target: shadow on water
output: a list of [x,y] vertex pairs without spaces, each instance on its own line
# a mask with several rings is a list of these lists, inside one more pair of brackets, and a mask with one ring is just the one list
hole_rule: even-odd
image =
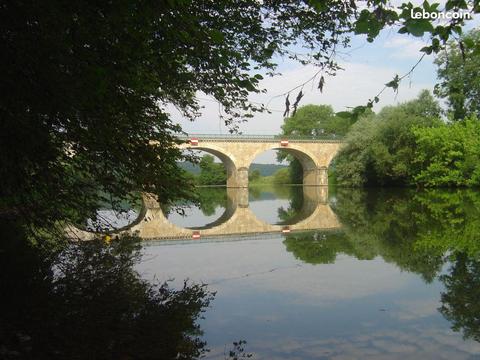
[[46,242],[43,247],[35,246],[25,239],[21,227],[11,222],[2,221],[0,225],[2,237],[0,245],[0,286],[1,300],[0,323],[0,358],[5,359],[187,359],[198,358],[206,351],[205,342],[201,340],[202,332],[197,321],[214,296],[204,286],[186,283],[179,289],[173,289],[166,283],[153,283],[142,279],[133,267],[140,259],[140,240],[130,237],[123,237],[108,244],[97,240],[84,243],[69,244],[61,248],[50,248]]

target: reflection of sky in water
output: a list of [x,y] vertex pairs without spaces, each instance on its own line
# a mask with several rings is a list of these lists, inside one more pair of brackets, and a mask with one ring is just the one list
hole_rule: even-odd
[[270,199],[268,200],[262,200],[258,201],[254,200],[250,200],[249,205],[250,208],[257,218],[271,224],[275,224],[281,221],[278,215],[278,210],[281,206],[286,210],[291,202],[287,199]]
[[186,228],[193,227],[200,227],[215,221],[224,213],[225,209],[224,207],[216,206],[214,214],[208,216],[203,214],[200,208],[196,206],[184,207],[185,214],[183,215],[175,211],[168,214],[168,220],[174,224],[178,226]]
[[[221,217],[225,210],[225,208],[221,206],[215,207],[215,212],[211,215],[205,215],[199,207],[193,205],[188,207],[181,207],[185,210],[185,215],[182,215],[174,211],[168,214],[168,220],[174,224],[181,227],[187,228],[204,226],[215,221]],[[251,198],[249,201],[249,207],[258,219],[271,224],[275,224],[281,221],[278,214],[278,209],[282,207],[286,210],[289,206],[291,200],[287,199],[266,199],[256,200]]]
[[126,211],[120,212],[115,211],[111,209],[103,209],[97,211],[97,219],[93,221],[92,219],[87,219],[86,228],[90,230],[101,229],[118,229],[127,226],[136,221],[139,215],[138,211],[131,209]]
[[195,243],[164,245],[152,243],[145,247],[145,261],[138,268],[147,279],[155,277],[160,280],[176,278],[179,286],[184,278],[209,284],[209,289],[218,292],[201,324],[208,346],[212,351],[206,358],[224,359],[224,346],[241,339],[247,340],[246,350],[253,353],[255,359],[426,359],[474,359],[480,352],[480,345],[472,341],[463,341],[460,334],[451,332],[449,323],[438,313],[441,286],[437,281],[427,285],[415,274],[404,272],[379,258],[364,262],[339,254],[334,264],[312,265],[303,263],[286,250],[280,237],[230,242]]

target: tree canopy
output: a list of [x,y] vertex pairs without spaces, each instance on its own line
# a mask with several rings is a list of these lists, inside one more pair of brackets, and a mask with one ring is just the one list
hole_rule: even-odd
[[[441,52],[435,60],[437,67],[437,74],[440,81],[436,86],[436,94],[447,99],[451,114],[451,118],[455,120],[462,119],[470,115],[475,114],[480,118],[480,30],[472,30],[461,38],[462,42],[450,42],[445,52]],[[469,46],[462,45],[467,43]]]
[[198,176],[198,183],[201,185],[225,185],[227,178],[225,167],[222,163],[215,163],[213,156],[209,155],[204,155],[200,161],[199,165],[201,170]]
[[372,115],[359,120],[352,128],[346,139],[346,143],[335,160],[335,170],[336,178],[339,184],[351,186],[372,185],[408,185],[413,183],[415,148],[416,144],[413,128],[439,126],[440,107],[428,91],[422,91],[416,99],[396,106],[389,106],[382,109],[378,115]]
[[328,1],[317,9],[305,2],[153,1],[139,1],[115,3],[63,2],[55,0],[41,3],[33,1],[9,2],[0,7],[0,63],[3,70],[0,106],[2,121],[0,125],[0,189],[2,213],[18,214],[42,224],[74,216],[72,209],[82,218],[94,210],[104,193],[125,199],[133,191],[148,191],[156,194],[165,202],[173,198],[187,195],[188,186],[175,162],[184,157],[176,147],[176,135],[182,130],[172,122],[166,105],[173,105],[192,120],[198,113],[197,92],[210,95],[222,104],[227,123],[251,116],[259,107],[248,102],[248,92],[257,91],[260,78],[275,68],[272,58],[274,54],[289,56],[287,48],[299,42],[309,48],[318,65],[334,70],[335,65],[327,54],[340,43],[342,34],[350,28],[349,18],[354,15],[354,3]]
[[[329,105],[316,105],[311,104],[302,106],[292,115],[284,119],[282,127],[282,135],[304,136],[320,138],[325,136],[327,137],[338,136],[340,137],[346,134],[352,123],[351,118],[336,116],[333,108]],[[284,151],[277,152],[277,161],[287,160],[289,163],[289,178],[287,183],[298,184],[303,183],[303,171],[301,163],[291,155]]]
[[[173,198],[188,196],[188,183],[176,163],[184,157],[176,147],[176,135],[182,130],[171,121],[168,106],[176,107],[186,118],[194,119],[199,113],[197,94],[202,93],[212,97],[222,105],[225,122],[235,131],[234,120],[248,119],[264,107],[248,101],[249,92],[259,92],[259,80],[276,72],[275,58],[284,57],[319,66],[318,88],[324,88],[324,74],[334,74],[338,69],[335,59],[336,47],[347,43],[351,32],[367,35],[369,42],[386,26],[400,24],[400,32],[421,36],[426,33],[432,35],[431,46],[421,50],[425,52],[439,51],[441,42],[460,32],[462,20],[453,20],[447,24],[433,25],[431,21],[413,18],[410,12],[438,11],[437,7],[426,2],[419,8],[405,2],[397,13],[380,0],[359,3],[352,1],[217,1],[151,0],[114,3],[71,2],[53,1],[42,2],[28,1],[8,2],[0,7],[0,65],[3,70],[0,105],[0,178],[1,214],[20,215],[32,223],[48,225],[62,219],[83,218],[92,214],[100,200],[123,199],[138,191],[153,192],[165,202]],[[478,1],[448,1],[445,10],[460,11],[469,6],[478,13]],[[306,54],[295,53],[294,48],[306,48]],[[300,93],[292,108],[297,109]],[[399,81],[388,85],[395,89]]]
[[415,140],[415,157],[412,166],[414,170],[414,176],[413,180],[417,183],[427,186],[476,186],[480,185],[480,121],[475,117],[471,119],[466,119],[462,122],[439,126],[435,128],[419,128],[414,130]]
[[284,119],[284,123],[281,128],[283,135],[294,135],[320,137],[324,135],[327,136],[336,135],[341,136],[346,134],[351,124],[348,118],[336,117],[334,110],[330,105],[317,105],[309,104],[301,107],[291,116]]

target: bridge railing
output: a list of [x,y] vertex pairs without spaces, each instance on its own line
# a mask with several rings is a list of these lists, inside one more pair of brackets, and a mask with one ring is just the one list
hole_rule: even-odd
[[245,134],[207,134],[191,133],[193,134],[181,135],[176,136],[180,139],[185,140],[195,138],[201,140],[224,140],[228,141],[243,140],[266,141],[292,140],[295,141],[341,141],[345,138],[343,136],[334,134],[322,134],[313,136],[297,135],[267,135]]

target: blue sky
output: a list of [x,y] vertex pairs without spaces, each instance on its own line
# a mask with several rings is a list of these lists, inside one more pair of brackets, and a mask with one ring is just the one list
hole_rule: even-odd
[[[398,34],[396,28],[390,28],[382,31],[373,43],[368,43],[365,36],[353,36],[349,48],[340,50],[336,60],[345,70],[338,72],[336,77],[325,77],[325,84],[323,94],[311,84],[306,85],[303,90],[305,94],[301,104],[329,104],[338,112],[357,105],[365,105],[369,98],[373,98],[396,74],[403,75],[418,61],[422,54],[419,50],[425,45],[428,39]],[[434,55],[425,57],[412,74],[401,83],[398,93],[394,93],[391,89],[387,89],[382,95],[379,103],[374,106],[376,112],[386,105],[394,105],[415,98],[422,89],[432,90],[436,82],[436,67],[433,63]],[[260,85],[267,90],[267,94],[255,94],[250,97],[252,101],[266,103],[274,96],[288,91],[313,76],[318,70],[312,66],[303,66],[290,60],[279,59],[279,71],[281,75],[271,78],[265,78]],[[204,95],[200,95],[203,108],[201,117],[193,122],[183,119],[179,113],[172,111],[172,116],[175,121],[181,124],[184,130],[189,133],[228,134],[228,129],[220,121],[218,104]],[[283,121],[284,98],[277,98],[270,101],[271,114],[262,113],[240,125],[240,131],[246,134],[278,134]],[[265,154],[257,161],[262,162],[272,162],[273,154]],[[470,22],[465,29],[479,25],[478,18]],[[298,91],[292,93],[294,98]]]

